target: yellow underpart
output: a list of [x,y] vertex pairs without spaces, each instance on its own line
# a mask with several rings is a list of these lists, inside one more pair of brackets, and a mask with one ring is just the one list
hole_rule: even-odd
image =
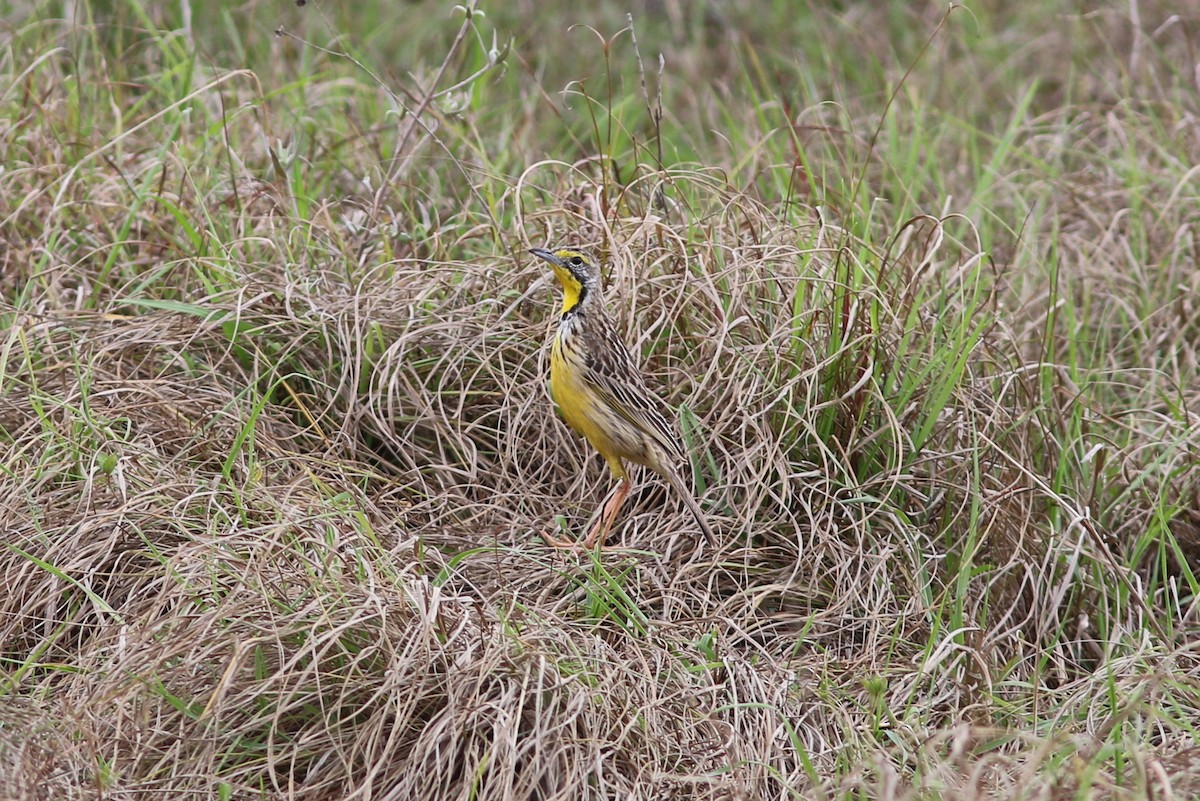
[[614,477],[622,480],[628,476],[621,459],[619,445],[610,438],[608,432],[626,424],[622,421],[609,419],[615,414],[583,381],[578,370],[576,359],[581,357],[569,347],[564,347],[561,336],[555,336],[551,353],[551,394],[562,416],[571,427],[582,436],[604,457]]

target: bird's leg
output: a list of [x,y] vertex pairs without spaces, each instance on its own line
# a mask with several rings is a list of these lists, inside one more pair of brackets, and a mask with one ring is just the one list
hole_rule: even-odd
[[612,497],[606,505],[600,519],[596,523],[582,542],[581,547],[586,550],[592,550],[598,543],[602,546],[619,511],[631,489],[631,482],[628,477],[624,477],[619,483]]
[[[601,516],[593,526],[583,541],[563,539],[545,531],[540,535],[545,542],[552,547],[562,549],[592,548],[596,539],[603,539],[611,525],[621,502],[624,498],[624,494],[628,494],[628,488],[624,489],[624,493],[621,497],[621,501],[617,501],[617,496],[621,491],[628,479],[622,479],[608,495]],[[602,526],[604,530],[604,534],[597,537],[597,533]],[[614,502],[617,502],[617,509],[612,509]]]

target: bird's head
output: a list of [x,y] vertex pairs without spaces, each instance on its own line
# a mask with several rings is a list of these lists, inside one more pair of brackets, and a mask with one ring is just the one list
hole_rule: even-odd
[[601,277],[598,262],[588,254],[583,251],[565,248],[552,251],[544,249],[536,248],[529,252],[549,263],[556,277],[562,286],[564,295],[563,312],[567,313],[589,298],[598,299],[601,293]]

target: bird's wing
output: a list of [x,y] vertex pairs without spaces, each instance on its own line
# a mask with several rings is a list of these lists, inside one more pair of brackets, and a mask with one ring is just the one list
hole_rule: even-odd
[[655,440],[666,452],[677,459],[686,457],[680,438],[662,412],[662,403],[648,389],[628,350],[617,334],[609,326],[604,326],[604,347],[592,348],[587,357],[585,377],[595,388],[603,400],[622,417]]

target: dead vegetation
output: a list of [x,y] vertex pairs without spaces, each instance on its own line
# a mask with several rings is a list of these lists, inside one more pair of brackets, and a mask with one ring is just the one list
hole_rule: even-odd
[[[1071,107],[1018,120],[1019,165],[985,190],[956,174],[970,158],[930,133],[928,153],[960,167],[874,191],[910,190],[916,211],[878,223],[852,183],[831,177],[867,140],[820,126],[762,130],[756,112],[787,100],[680,99],[681,130],[725,109],[741,127],[698,164],[647,167],[649,146],[563,160],[586,136],[555,150],[557,129],[519,126],[554,102],[529,71],[508,75],[515,120],[500,127],[485,105],[449,109],[431,79],[402,101],[423,113],[381,124],[382,92],[341,60],[321,61],[301,82],[313,126],[280,138],[297,98],[262,95],[307,48],[284,37],[259,74],[203,69],[174,85],[186,49],[140,28],[124,69],[64,95],[76,68],[52,51],[47,29],[80,51],[114,45],[120,25],[21,26],[4,50],[3,126],[0,382],[0,798],[881,798],[1185,798],[1195,791],[1198,438],[1196,203],[1181,166],[1200,157],[1194,136],[1155,140],[1156,125],[1195,120],[1165,65],[1177,50],[1141,47],[1135,86],[1157,90],[1161,110]],[[603,555],[558,552],[538,538],[559,522],[580,533],[609,485],[603,466],[555,419],[544,385],[544,342],[557,305],[552,287],[525,247],[569,240],[604,255],[610,308],[653,383],[681,414],[698,493],[720,541],[707,543],[671,494],[644,475]],[[644,10],[653,24],[672,22],[686,64],[715,33],[709,13],[690,45],[687,14],[670,2]],[[866,180],[886,182],[905,152],[883,135]],[[112,134],[100,122],[136,98],[150,98]],[[859,131],[883,103],[843,109]],[[456,38],[444,63],[471,74]],[[1059,58],[1052,36],[1031,45],[1043,59]],[[710,80],[742,80],[724,57]],[[958,215],[954,192],[988,205]]]

